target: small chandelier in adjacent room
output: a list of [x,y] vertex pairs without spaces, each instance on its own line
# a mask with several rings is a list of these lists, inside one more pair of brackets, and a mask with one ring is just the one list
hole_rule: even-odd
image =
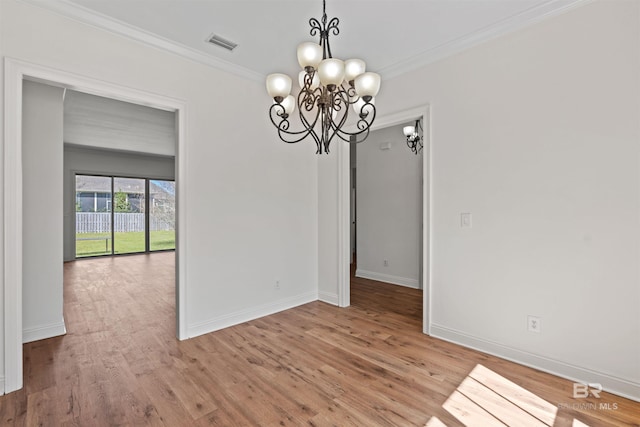
[[[325,9],[327,1],[323,0],[323,14],[320,22],[314,18],[309,19],[311,36],[320,36],[319,44],[307,41],[299,45],[297,52],[298,61],[303,70],[299,74],[298,78],[301,89],[296,99],[291,93],[292,79],[287,75],[278,73],[267,76],[266,84],[268,93],[275,100],[269,111],[271,122],[277,128],[280,139],[288,143],[296,143],[310,136],[315,141],[317,148],[316,154],[328,153],[330,144],[335,136],[347,142],[360,142],[366,139],[376,115],[374,98],[378,93],[380,85],[380,77],[377,73],[365,72],[365,62],[359,59],[351,59],[344,61],[332,57],[329,41],[329,33],[338,34],[339,20],[335,17],[328,21]],[[343,128],[347,121],[350,107],[354,108],[357,118],[350,133]],[[293,130],[289,121],[297,107],[302,130]]]
[[412,151],[416,155],[422,150],[423,146],[422,140],[419,133],[420,126],[420,120],[416,120],[415,126],[407,126],[403,127],[403,132],[406,137],[408,146]]

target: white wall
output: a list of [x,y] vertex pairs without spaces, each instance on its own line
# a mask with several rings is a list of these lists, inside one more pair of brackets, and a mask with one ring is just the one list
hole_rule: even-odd
[[161,110],[144,106],[88,94],[67,89],[64,99],[64,139],[65,143],[109,149],[115,149],[170,156],[176,156],[176,125],[175,112]]
[[[427,103],[432,106],[432,334],[584,381],[599,382],[609,389],[640,399],[640,192],[640,3],[632,1],[597,1],[386,82],[376,102],[381,115]],[[527,332],[526,315],[542,317],[542,333]],[[473,228],[460,228],[461,212],[472,212]]]
[[[422,155],[415,155],[407,146],[401,128],[413,122],[373,131],[364,143],[357,144],[356,194],[357,232],[357,265],[356,276],[412,287],[419,288],[420,256],[422,209],[422,188],[421,183]],[[381,149],[381,145],[386,147],[389,143],[390,149]]]
[[[338,185],[338,179],[337,148],[331,147],[331,154],[319,156],[318,161],[318,198],[317,205],[320,210],[318,221],[318,250],[317,254],[318,266],[318,284],[319,300],[336,305],[339,305],[338,286],[339,275],[337,255],[338,251],[338,203],[337,199]],[[332,142],[332,145],[343,142]]]
[[76,206],[75,193],[75,173],[82,174],[111,175],[127,177],[136,177],[169,180],[175,180],[175,161],[173,157],[147,155],[135,153],[98,149],[87,147],[65,144],[64,149],[64,260],[69,261],[75,259],[75,210]]
[[[185,173],[187,211],[182,213],[187,227],[181,230],[187,244],[179,250],[185,257],[187,333],[192,336],[315,299],[318,291],[317,246],[317,161],[314,148],[304,144],[288,145],[279,141],[268,119],[269,99],[262,82],[254,82],[202,65],[16,1],[2,1],[0,36],[3,55],[131,88],[182,100],[186,103],[186,164]],[[275,280],[280,280],[280,289],[275,289]]]
[[63,173],[63,89],[33,82],[25,81],[23,85],[23,142],[22,146],[23,170],[23,263],[23,341],[28,342],[63,334],[65,330],[63,315],[63,255],[62,251]]
[[[5,348],[4,350],[5,336],[4,326],[5,309],[4,304],[5,298],[3,293],[3,302],[0,306],[0,393],[4,393],[5,389]],[[0,246],[0,267],[2,270],[2,274],[4,277],[4,261],[5,257],[4,244]],[[0,29],[0,57],[4,58],[5,54],[4,44],[2,34]],[[4,8],[4,2],[0,1],[0,22],[1,24],[5,13]],[[0,217],[4,218],[4,199],[0,197],[0,205],[2,208],[0,211]],[[3,138],[4,132],[4,120],[0,120],[0,138]],[[0,240],[4,243],[4,227],[0,227]],[[4,101],[4,84],[0,85],[0,95]],[[0,104],[0,115],[4,118],[4,102]],[[4,76],[4,70],[0,68],[0,76]],[[4,186],[4,175],[2,181]]]

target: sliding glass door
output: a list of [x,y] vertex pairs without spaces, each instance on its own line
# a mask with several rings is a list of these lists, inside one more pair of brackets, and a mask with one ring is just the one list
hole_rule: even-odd
[[138,253],[161,250],[175,250],[175,181],[170,181],[135,178],[76,175],[76,258],[103,255]]
[[149,223],[150,227],[149,238],[149,249],[152,251],[160,250],[175,249],[175,181],[153,180],[149,180]]
[[76,257],[107,255],[112,254],[112,217],[111,213],[112,193],[112,181],[111,177],[76,175]]
[[145,179],[123,178],[115,177],[113,188],[114,247],[114,254],[122,254],[142,252],[146,252],[145,235],[146,228],[145,223],[145,193]]

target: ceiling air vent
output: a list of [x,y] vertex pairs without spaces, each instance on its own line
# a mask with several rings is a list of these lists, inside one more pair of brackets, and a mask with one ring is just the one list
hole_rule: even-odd
[[210,43],[224,48],[230,51],[232,51],[236,46],[237,48],[237,43],[235,43],[220,36],[215,34],[212,34],[206,41]]

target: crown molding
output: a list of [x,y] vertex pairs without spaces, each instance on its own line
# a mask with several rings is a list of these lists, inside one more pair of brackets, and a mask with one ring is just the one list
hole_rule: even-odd
[[264,81],[264,75],[189,47],[126,23],[96,12],[67,0],[16,0],[23,3],[42,8],[78,22],[104,30],[183,57],[202,64],[258,82]]
[[377,71],[386,79],[396,77],[458,53],[480,44],[561,14],[590,2],[594,0],[570,0],[567,4],[562,0],[551,0],[515,15],[454,40],[425,51],[408,59],[383,68]]

